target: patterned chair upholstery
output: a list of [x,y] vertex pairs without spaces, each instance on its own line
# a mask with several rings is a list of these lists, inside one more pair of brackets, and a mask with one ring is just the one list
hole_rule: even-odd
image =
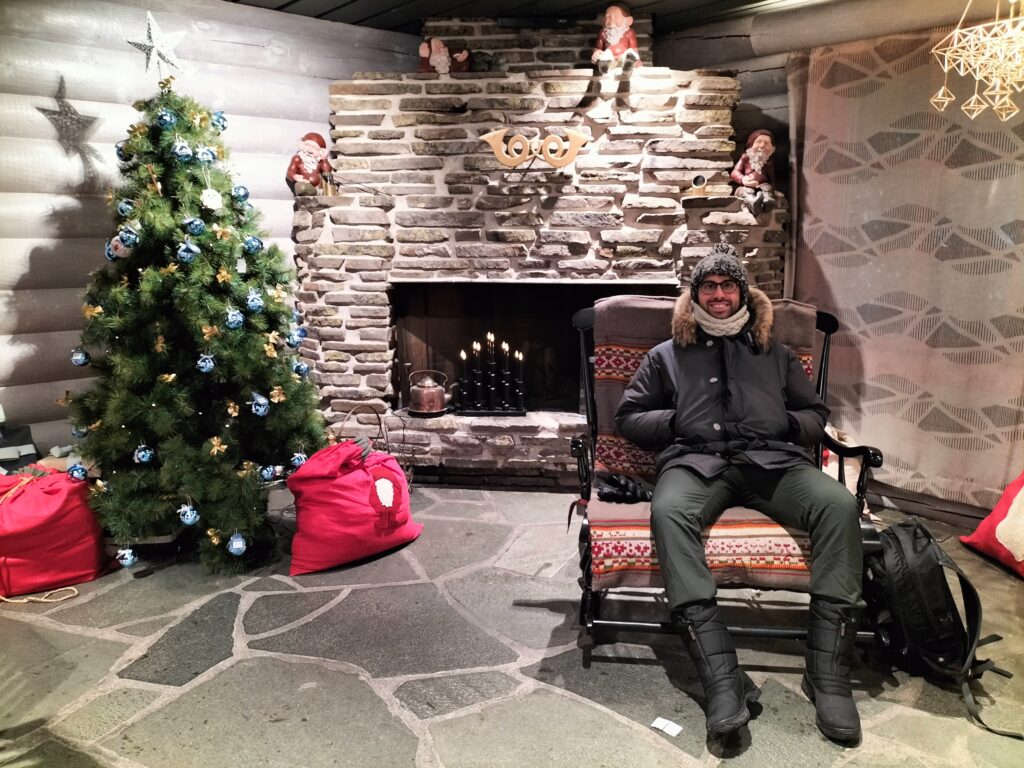
[[[579,312],[573,322],[580,334],[589,434],[572,441],[580,469],[581,499],[576,508],[585,518],[580,540],[583,591],[580,622],[589,630],[602,623],[599,617],[599,595],[615,588],[662,588],[663,584],[650,525],[650,506],[648,502],[618,503],[591,498],[590,484],[613,475],[624,475],[650,484],[654,482],[656,453],[639,448],[618,434],[613,418],[622,394],[649,348],[669,337],[674,297],[616,296],[596,301],[594,308]],[[809,583],[809,537],[805,532],[781,526],[756,510],[738,507],[727,510],[715,524],[704,531],[706,558],[718,586],[806,591]],[[775,314],[775,338],[795,350],[822,396],[827,385],[828,338],[838,325],[834,317],[791,299],[772,302]],[[818,449],[819,460],[830,452],[859,459],[862,465],[855,489],[863,507],[868,467],[881,466],[881,454],[874,448],[844,446],[826,437],[825,451]],[[867,541],[878,538],[874,527],[867,519],[862,526]],[[846,480],[840,464],[840,482]],[[618,626],[623,622],[604,622]]]

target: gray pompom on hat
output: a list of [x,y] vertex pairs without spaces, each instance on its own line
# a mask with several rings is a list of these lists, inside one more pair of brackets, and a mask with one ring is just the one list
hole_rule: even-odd
[[736,251],[730,244],[720,243],[714,246],[709,254],[701,259],[692,270],[690,277],[690,290],[692,299],[696,302],[698,298],[698,288],[708,275],[718,275],[731,277],[739,284],[742,304],[746,302],[749,288],[747,272]]

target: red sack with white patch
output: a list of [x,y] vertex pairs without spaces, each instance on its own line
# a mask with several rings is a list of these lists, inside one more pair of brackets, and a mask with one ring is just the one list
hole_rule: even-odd
[[395,458],[388,453],[373,450],[363,459],[363,448],[349,440],[319,450],[288,478],[287,485],[296,499],[297,531],[292,541],[291,576],[323,570],[368,557],[407,543],[417,538],[423,527],[411,518],[408,484],[404,473]]
[[0,476],[0,596],[8,597],[51,590],[94,580],[111,569],[112,560],[105,552],[100,528],[88,504],[88,483],[71,478],[64,472],[33,466],[21,470],[19,474]]

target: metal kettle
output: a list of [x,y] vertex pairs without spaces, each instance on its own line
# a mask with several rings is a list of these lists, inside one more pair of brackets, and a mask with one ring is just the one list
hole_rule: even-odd
[[[442,372],[428,369],[413,372],[409,374],[410,394],[408,410],[411,414],[430,416],[444,414],[451,396],[445,389],[444,385],[448,377]],[[422,376],[417,381],[416,376]]]

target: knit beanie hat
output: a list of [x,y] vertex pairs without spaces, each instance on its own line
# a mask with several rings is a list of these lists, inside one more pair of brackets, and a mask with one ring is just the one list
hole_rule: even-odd
[[748,293],[748,279],[746,270],[739,258],[736,250],[730,244],[720,243],[714,246],[709,254],[700,260],[693,269],[690,276],[690,290],[692,299],[697,302],[699,287],[706,277],[713,274],[731,277],[739,284],[741,296],[741,304],[746,302]]

